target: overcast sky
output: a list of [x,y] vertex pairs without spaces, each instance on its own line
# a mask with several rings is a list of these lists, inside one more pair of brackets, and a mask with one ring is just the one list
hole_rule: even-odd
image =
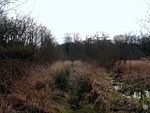
[[56,37],[57,41],[61,43],[62,42],[62,38],[66,33],[71,32],[78,32],[83,36],[92,34],[103,31],[108,33],[110,36],[114,36],[114,35],[127,33],[131,31],[132,32],[136,32],[140,30],[140,27],[138,23],[138,19],[144,18],[146,14],[146,9],[145,5],[142,0],[28,0],[25,4],[20,7],[18,7],[18,10],[13,12],[18,13],[24,15],[24,14],[28,14],[32,17],[38,22],[41,23],[49,28]]

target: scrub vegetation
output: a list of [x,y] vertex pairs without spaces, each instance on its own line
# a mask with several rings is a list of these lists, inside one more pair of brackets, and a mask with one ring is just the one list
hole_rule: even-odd
[[82,40],[78,33],[67,33],[64,37],[64,44],[59,44],[56,42],[55,37],[48,28],[36,22],[30,16],[19,16],[15,18],[10,18],[7,14],[7,6],[18,1],[2,0],[0,2],[0,113],[150,113],[150,39],[150,35],[144,35],[142,34],[138,36],[129,34],[121,35],[116,35],[112,40],[107,33],[97,33]]

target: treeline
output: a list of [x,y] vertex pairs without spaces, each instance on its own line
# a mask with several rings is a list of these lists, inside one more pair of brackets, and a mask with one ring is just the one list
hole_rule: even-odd
[[0,20],[0,59],[14,59],[33,62],[44,63],[49,63],[53,62],[58,59],[66,59],[75,60],[80,59],[86,61],[93,61],[100,65],[101,66],[110,69],[112,68],[116,61],[121,60],[125,60],[123,61],[130,60],[139,59],[143,57],[147,57],[150,56],[150,36],[148,35],[143,35],[139,36],[133,35],[118,35],[113,38],[115,39],[110,39],[110,38],[107,34],[103,33],[99,34],[97,33],[91,36],[87,37],[86,38],[85,40],[81,40],[80,34],[72,33],[65,35],[64,39],[65,39],[63,44],[59,46],[55,40],[55,39],[50,30],[49,31],[46,27],[36,23],[32,18],[26,16],[22,17],[10,18],[6,15],[1,15]]
[[150,36],[142,35],[138,36],[134,35],[117,35],[112,39],[110,41],[110,38],[107,34],[103,33],[99,34],[97,33],[94,35],[89,37],[84,40],[80,40],[80,38],[79,34],[75,34],[70,33],[72,34],[67,34],[65,37],[65,43],[60,46],[62,47],[59,47],[63,49],[63,52],[67,58],[73,60],[80,59],[84,61],[93,61],[99,65],[109,70],[112,69],[117,60],[124,60],[122,61],[130,60],[135,60],[139,59],[143,57],[149,57],[150,55]]
[[57,55],[58,51],[57,50],[57,43],[54,38],[54,37],[51,32],[48,28],[34,21],[35,20],[28,16],[17,16],[13,18],[10,18],[7,14],[10,8],[10,4],[17,3],[15,2],[20,2],[22,1],[12,0],[1,0],[0,3],[0,60],[19,60],[25,62],[44,63],[50,63],[56,60],[58,60],[57,59],[59,55]]
[[85,61],[94,62],[103,67],[109,70],[112,68],[116,61],[121,60],[125,60],[123,61],[130,60],[139,59],[143,57],[150,57],[150,35],[142,35],[138,36],[134,35],[117,35],[112,39],[110,39],[109,35],[105,33],[97,33],[91,36],[86,37],[83,41],[78,33],[69,33],[65,35],[64,39],[64,43],[60,45],[55,41],[55,38],[51,32],[48,28],[35,22],[31,17],[25,16],[18,16],[14,18],[9,18],[5,12],[5,6],[12,2],[11,0],[2,0],[0,6],[0,60],[9,60],[14,59],[31,62],[38,63],[51,63],[59,59],[66,59],[75,60],[79,59]]
[[56,43],[54,37],[51,33],[51,31],[44,26],[36,24],[32,18],[25,16],[23,17],[9,18],[5,15],[1,15],[0,20],[0,59],[17,59],[24,60],[33,61],[50,62],[55,59],[56,59],[58,55],[57,56]]

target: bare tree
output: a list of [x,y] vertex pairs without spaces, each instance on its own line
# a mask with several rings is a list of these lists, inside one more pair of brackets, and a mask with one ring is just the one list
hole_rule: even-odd
[[145,5],[146,8],[147,6],[147,11],[145,13],[145,17],[139,20],[139,24],[141,28],[141,32],[145,31],[144,32],[145,35],[145,32],[149,34],[150,34],[150,0],[143,0],[143,2]]
[[1,15],[4,11],[5,13],[6,8],[11,4],[15,2],[17,0],[0,0],[0,13]]

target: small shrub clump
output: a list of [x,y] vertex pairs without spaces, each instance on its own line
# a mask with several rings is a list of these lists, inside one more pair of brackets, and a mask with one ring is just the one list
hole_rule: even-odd
[[72,92],[70,99],[69,97],[68,103],[71,109],[76,111],[80,110],[84,107],[83,104],[83,102],[86,100],[84,100],[86,96],[86,94],[90,93],[92,89],[92,84],[90,79],[84,76],[79,76],[81,77],[77,77],[75,80],[75,88],[73,94]]
[[84,77],[79,77],[77,80],[77,85],[78,83],[77,87],[77,91],[76,92],[78,97],[79,95],[79,98],[81,98],[85,95],[83,94],[90,93],[92,89],[92,83],[90,79],[83,76]]
[[68,89],[69,83],[69,79],[70,71],[68,70],[64,70],[66,71],[63,71],[54,76],[53,81],[54,79],[54,84],[55,84],[57,89],[64,91],[66,91]]
[[68,101],[68,103],[70,107],[72,110],[76,110],[80,108],[80,101],[81,101],[78,97],[73,95],[73,97],[72,95]]

